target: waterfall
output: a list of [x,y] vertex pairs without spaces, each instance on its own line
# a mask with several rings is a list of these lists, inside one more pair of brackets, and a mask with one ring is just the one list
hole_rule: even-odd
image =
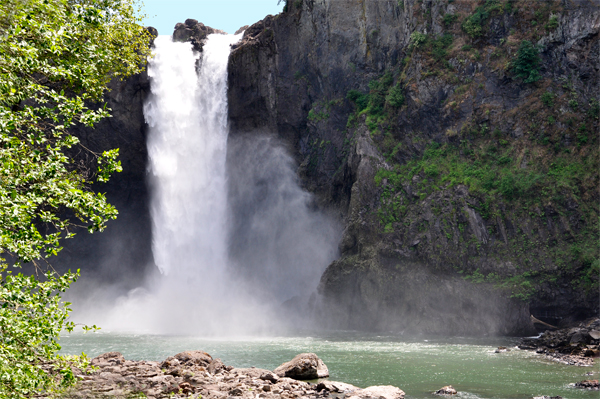
[[283,327],[298,315],[299,303],[306,302],[316,287],[323,269],[335,258],[339,231],[330,217],[314,209],[311,196],[299,187],[293,161],[273,137],[260,132],[228,141],[227,104],[227,67],[230,44],[240,40],[239,35],[209,35],[201,53],[193,52],[190,43],[173,43],[170,37],[157,36],[148,69],[152,91],[143,109],[149,128],[147,143],[150,162],[149,179],[152,194],[151,213],[153,224],[153,256],[160,272],[148,278],[145,285],[118,299],[106,318],[93,321],[110,330],[223,336],[274,333],[274,326]]
[[158,37],[155,42],[155,55],[149,66],[148,72],[152,82],[152,94],[144,110],[149,127],[148,148],[153,189],[151,213],[153,221],[153,251],[156,264],[163,274],[184,277],[192,277],[201,273],[204,280],[216,280],[226,264],[226,216],[227,188],[225,180],[226,145],[228,132],[226,91],[227,85],[227,63],[230,43],[237,41],[239,37],[228,35],[213,35],[208,38],[201,59],[191,51],[189,43],[174,43],[167,37]]

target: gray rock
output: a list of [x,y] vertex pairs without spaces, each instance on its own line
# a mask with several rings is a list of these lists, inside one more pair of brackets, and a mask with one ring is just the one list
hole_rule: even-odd
[[313,353],[304,353],[296,356],[290,361],[281,365],[274,370],[274,373],[281,377],[286,377],[301,380],[321,378],[325,378],[329,376],[329,373],[327,367],[317,355]]
[[455,389],[450,385],[446,386],[445,386],[434,392],[434,394],[439,395],[456,395],[457,393],[456,389]]
[[578,344],[582,343],[585,344],[589,342],[590,340],[590,335],[585,331],[580,331],[582,332],[577,332],[571,336],[570,343],[573,344]]
[[275,383],[279,380],[279,376],[276,374],[272,372],[268,371],[269,372],[263,373],[261,374],[259,378],[262,380],[271,381],[269,382]]
[[212,374],[216,374],[220,372],[225,369],[225,366],[221,360],[217,358],[211,361],[208,366],[208,371]]
[[173,357],[178,360],[181,364],[188,367],[194,365],[202,366],[207,367],[213,360],[211,356],[207,352],[200,351],[194,350],[196,351],[189,351],[178,353]]
[[353,385],[341,382],[331,381],[327,381],[322,381],[318,383],[316,387],[317,391],[326,390],[331,392],[342,393],[348,393],[362,389]]
[[98,356],[91,360],[91,365],[101,367],[105,367],[109,366],[118,365],[124,362],[125,360],[123,356],[120,352],[109,352]]
[[405,395],[405,392],[398,388],[393,386],[372,386],[367,388],[354,391],[346,395],[346,399],[403,399]]

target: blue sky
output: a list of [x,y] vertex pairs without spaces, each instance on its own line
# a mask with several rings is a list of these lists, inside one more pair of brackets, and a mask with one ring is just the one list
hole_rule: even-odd
[[214,28],[223,30],[229,33],[234,33],[239,27],[252,24],[262,19],[269,14],[275,15],[281,11],[284,4],[283,0],[278,6],[278,0],[155,0],[142,0],[145,13],[148,17],[143,20],[143,25],[156,27],[160,35],[171,35],[175,24],[188,18],[192,18]]

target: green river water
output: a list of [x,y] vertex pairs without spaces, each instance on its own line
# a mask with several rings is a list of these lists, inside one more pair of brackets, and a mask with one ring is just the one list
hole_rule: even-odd
[[[572,388],[568,384],[587,379],[597,379],[600,369],[598,360],[593,367],[566,366],[546,359],[534,353],[513,348],[517,341],[510,338],[487,338],[483,339],[465,338],[432,339],[389,336],[350,332],[341,332],[300,337],[245,338],[221,340],[195,337],[125,334],[105,332],[87,333],[75,333],[63,336],[60,341],[64,354],[80,354],[83,350],[90,358],[109,351],[119,351],[129,360],[163,360],[167,357],[186,350],[203,350],[215,357],[221,358],[225,364],[237,367],[257,367],[271,370],[301,352],[314,352],[325,362],[330,372],[330,380],[341,381],[363,387],[374,385],[394,385],[405,391],[408,398],[434,398],[433,391],[447,385],[453,385],[459,392],[459,398],[486,398],[519,399],[542,395],[561,396],[566,399],[577,398],[600,398],[598,391],[589,391]],[[497,354],[493,351],[499,345],[513,347],[510,352]]]

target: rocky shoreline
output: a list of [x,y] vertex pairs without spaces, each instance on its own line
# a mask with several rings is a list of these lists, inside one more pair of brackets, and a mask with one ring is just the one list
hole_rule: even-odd
[[87,370],[73,369],[74,374],[79,380],[76,386],[67,391],[62,397],[66,399],[85,399],[98,398],[129,399],[136,398],[159,399],[167,398],[220,399],[291,399],[298,398],[309,399],[326,398],[367,399],[403,399],[405,394],[401,389],[391,386],[374,386],[363,389],[342,382],[324,381],[317,383],[302,381],[309,379],[325,378],[329,375],[326,365],[314,354],[301,354],[272,371],[258,368],[238,368],[224,365],[220,359],[214,359],[208,353],[201,351],[187,351],[169,357],[162,362],[126,360],[120,352],[109,352],[92,359],[91,368]]
[[569,365],[584,366],[592,366],[595,358],[600,357],[600,318],[593,318],[580,323],[578,326],[554,330],[549,330],[534,338],[529,337],[522,339],[518,346],[522,350],[531,350],[543,355],[554,361]]

